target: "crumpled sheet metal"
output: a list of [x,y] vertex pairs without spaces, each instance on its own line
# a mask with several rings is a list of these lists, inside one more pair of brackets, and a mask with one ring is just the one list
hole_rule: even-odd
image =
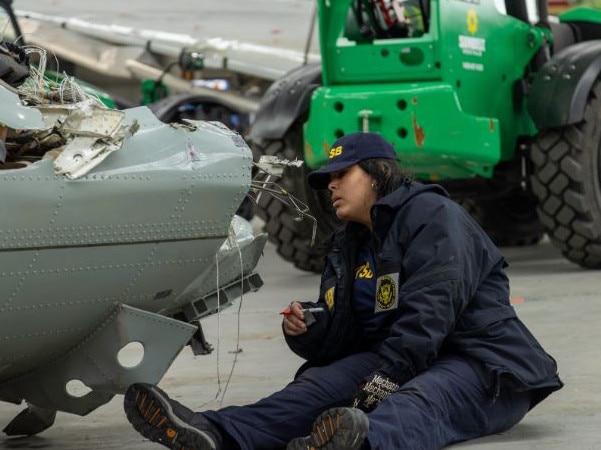
[[76,179],[81,177],[97,166],[111,153],[121,148],[125,139],[138,129],[137,122],[130,125],[123,125],[125,114],[121,111],[95,107],[85,103],[68,110],[68,114],[59,126],[59,132],[68,139],[68,143],[54,161],[54,167],[56,175],[64,175],[71,179]]

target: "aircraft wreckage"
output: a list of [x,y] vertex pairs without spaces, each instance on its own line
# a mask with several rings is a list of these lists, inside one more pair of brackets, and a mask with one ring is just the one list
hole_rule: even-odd
[[[0,129],[6,137],[0,150],[0,182],[2,189],[0,224],[0,400],[29,406],[3,430],[9,435],[35,434],[52,425],[57,410],[84,416],[136,382],[158,383],[180,350],[201,331],[198,320],[227,306],[244,292],[260,288],[260,277],[253,272],[266,241],[265,234],[253,235],[251,225],[234,213],[251,188],[252,157],[250,149],[239,135],[217,122],[188,121],[183,124],[163,124],[144,106],[121,111],[108,109],[92,98],[75,98],[70,102],[63,101],[67,92],[73,98],[74,87],[60,91],[61,102],[48,101],[40,94],[2,84],[0,88]],[[144,354],[138,366],[126,367],[119,361],[119,351],[133,342],[141,344]],[[81,397],[70,392],[69,384],[75,382],[85,385],[90,391]]]

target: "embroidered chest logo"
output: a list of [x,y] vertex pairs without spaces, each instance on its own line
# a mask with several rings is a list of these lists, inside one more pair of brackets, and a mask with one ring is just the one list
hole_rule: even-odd
[[394,308],[397,304],[397,286],[398,274],[395,275],[384,275],[378,278],[376,290],[376,306],[375,311],[386,311]]
[[367,263],[361,265],[356,269],[355,276],[356,279],[361,278],[370,279],[374,277],[373,271],[370,266],[369,262],[365,262]]

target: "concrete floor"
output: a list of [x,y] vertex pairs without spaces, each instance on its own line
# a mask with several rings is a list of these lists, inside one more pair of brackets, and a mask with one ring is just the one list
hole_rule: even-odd
[[[508,271],[512,282],[512,298],[522,298],[523,302],[514,304],[519,315],[539,339],[547,351],[557,359],[565,387],[538,406],[517,426],[505,433],[453,446],[453,449],[503,450],[508,449],[561,449],[580,450],[601,449],[601,362],[597,343],[601,341],[601,277],[598,272],[584,270],[566,261],[547,241],[537,246],[519,249],[503,249],[510,264]],[[312,300],[317,292],[318,276],[302,272],[281,261],[269,245],[258,269],[266,284],[259,292],[244,297],[239,315],[237,305],[215,316],[204,319],[203,325],[207,338],[218,350],[207,356],[194,357],[188,348],[183,351],[159,385],[172,396],[194,409],[214,409],[222,405],[250,403],[284,386],[291,378],[301,361],[289,352],[280,334],[280,311],[293,299]],[[157,449],[162,447],[146,441],[131,428],[122,411],[122,397],[117,396],[110,403],[83,417],[59,413],[56,423],[52,428],[35,437],[15,439],[0,437],[0,448],[15,449]],[[22,408],[18,406],[0,402],[0,427],[4,427]],[[234,371],[228,386],[226,382],[233,367]],[[235,353],[238,336],[240,352]]]

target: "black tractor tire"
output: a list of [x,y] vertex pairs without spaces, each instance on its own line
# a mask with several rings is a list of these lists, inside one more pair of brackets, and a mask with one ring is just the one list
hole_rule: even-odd
[[[323,270],[325,251],[325,243],[331,235],[338,223],[329,200],[329,195],[325,192],[315,191],[310,188],[306,181],[307,170],[304,165],[300,167],[287,167],[284,171],[283,176],[276,182],[283,188],[308,206],[311,214],[317,221],[317,232],[314,245],[310,245],[314,223],[308,218],[299,219],[298,212],[282,203],[272,196],[266,193],[262,193],[255,208],[255,214],[265,222],[265,230],[268,234],[268,240],[275,245],[277,253],[285,260],[292,263],[297,268],[306,271],[319,273]],[[275,156],[292,161],[303,157],[302,146],[302,134],[300,125],[296,124],[287,133],[282,140],[266,140],[258,142],[254,141],[250,143],[256,157],[263,155]]]
[[536,210],[537,203],[536,199],[531,193],[516,189],[517,190],[502,198],[488,199],[476,199],[466,198],[456,199],[475,219],[498,247],[525,246],[534,245],[540,242],[545,232]]
[[184,119],[212,121],[219,121],[228,127],[244,136],[249,131],[250,117],[249,113],[238,111],[232,107],[214,101],[206,100],[203,96],[185,93],[170,96],[149,105],[148,106],[160,121],[167,123],[183,123]]
[[538,199],[538,214],[553,244],[558,247],[567,259],[585,268],[597,269],[601,267],[601,81],[597,80],[589,94],[583,120],[577,124],[542,132],[531,149],[531,159],[534,165],[534,169],[531,181],[533,192]]

